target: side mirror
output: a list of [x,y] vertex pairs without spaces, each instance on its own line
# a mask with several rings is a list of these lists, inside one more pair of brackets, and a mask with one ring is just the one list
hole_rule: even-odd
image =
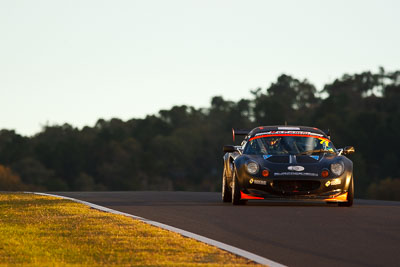
[[238,150],[234,147],[236,146],[230,145],[227,145],[223,146],[223,151],[224,153],[228,153],[237,151]]
[[346,155],[347,155],[351,154],[355,152],[355,148],[352,146],[346,146],[343,150],[343,154]]

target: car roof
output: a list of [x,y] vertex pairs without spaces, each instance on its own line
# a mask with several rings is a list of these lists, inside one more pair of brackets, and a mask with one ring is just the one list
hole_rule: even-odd
[[277,125],[273,126],[260,126],[253,129],[249,132],[248,137],[252,137],[257,134],[259,133],[273,131],[304,131],[321,134],[328,139],[329,137],[326,132],[314,127],[302,126],[298,126],[280,125]]

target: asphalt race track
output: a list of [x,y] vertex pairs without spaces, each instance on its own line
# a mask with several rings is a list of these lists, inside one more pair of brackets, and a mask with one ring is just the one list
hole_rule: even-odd
[[248,251],[285,265],[292,266],[400,266],[400,202],[356,200],[354,207],[346,208],[324,204],[268,202],[250,202],[245,206],[234,206],[220,202],[220,193],[196,192],[142,192],[51,192],[56,194],[75,198],[166,224],[205,236]]

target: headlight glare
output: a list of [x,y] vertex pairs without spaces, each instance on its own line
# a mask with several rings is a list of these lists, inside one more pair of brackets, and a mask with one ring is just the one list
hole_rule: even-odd
[[341,162],[337,162],[339,163],[335,163],[331,164],[331,172],[337,176],[341,176],[339,175],[343,174],[344,170],[344,164]]
[[247,171],[251,174],[256,174],[258,172],[259,168],[258,164],[254,162],[250,162],[246,164]]

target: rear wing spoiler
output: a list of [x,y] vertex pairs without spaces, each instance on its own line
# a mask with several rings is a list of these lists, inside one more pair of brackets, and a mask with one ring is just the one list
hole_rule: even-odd
[[232,133],[233,141],[235,141],[235,136],[245,136],[249,134],[251,130],[245,129],[236,129],[232,128]]

